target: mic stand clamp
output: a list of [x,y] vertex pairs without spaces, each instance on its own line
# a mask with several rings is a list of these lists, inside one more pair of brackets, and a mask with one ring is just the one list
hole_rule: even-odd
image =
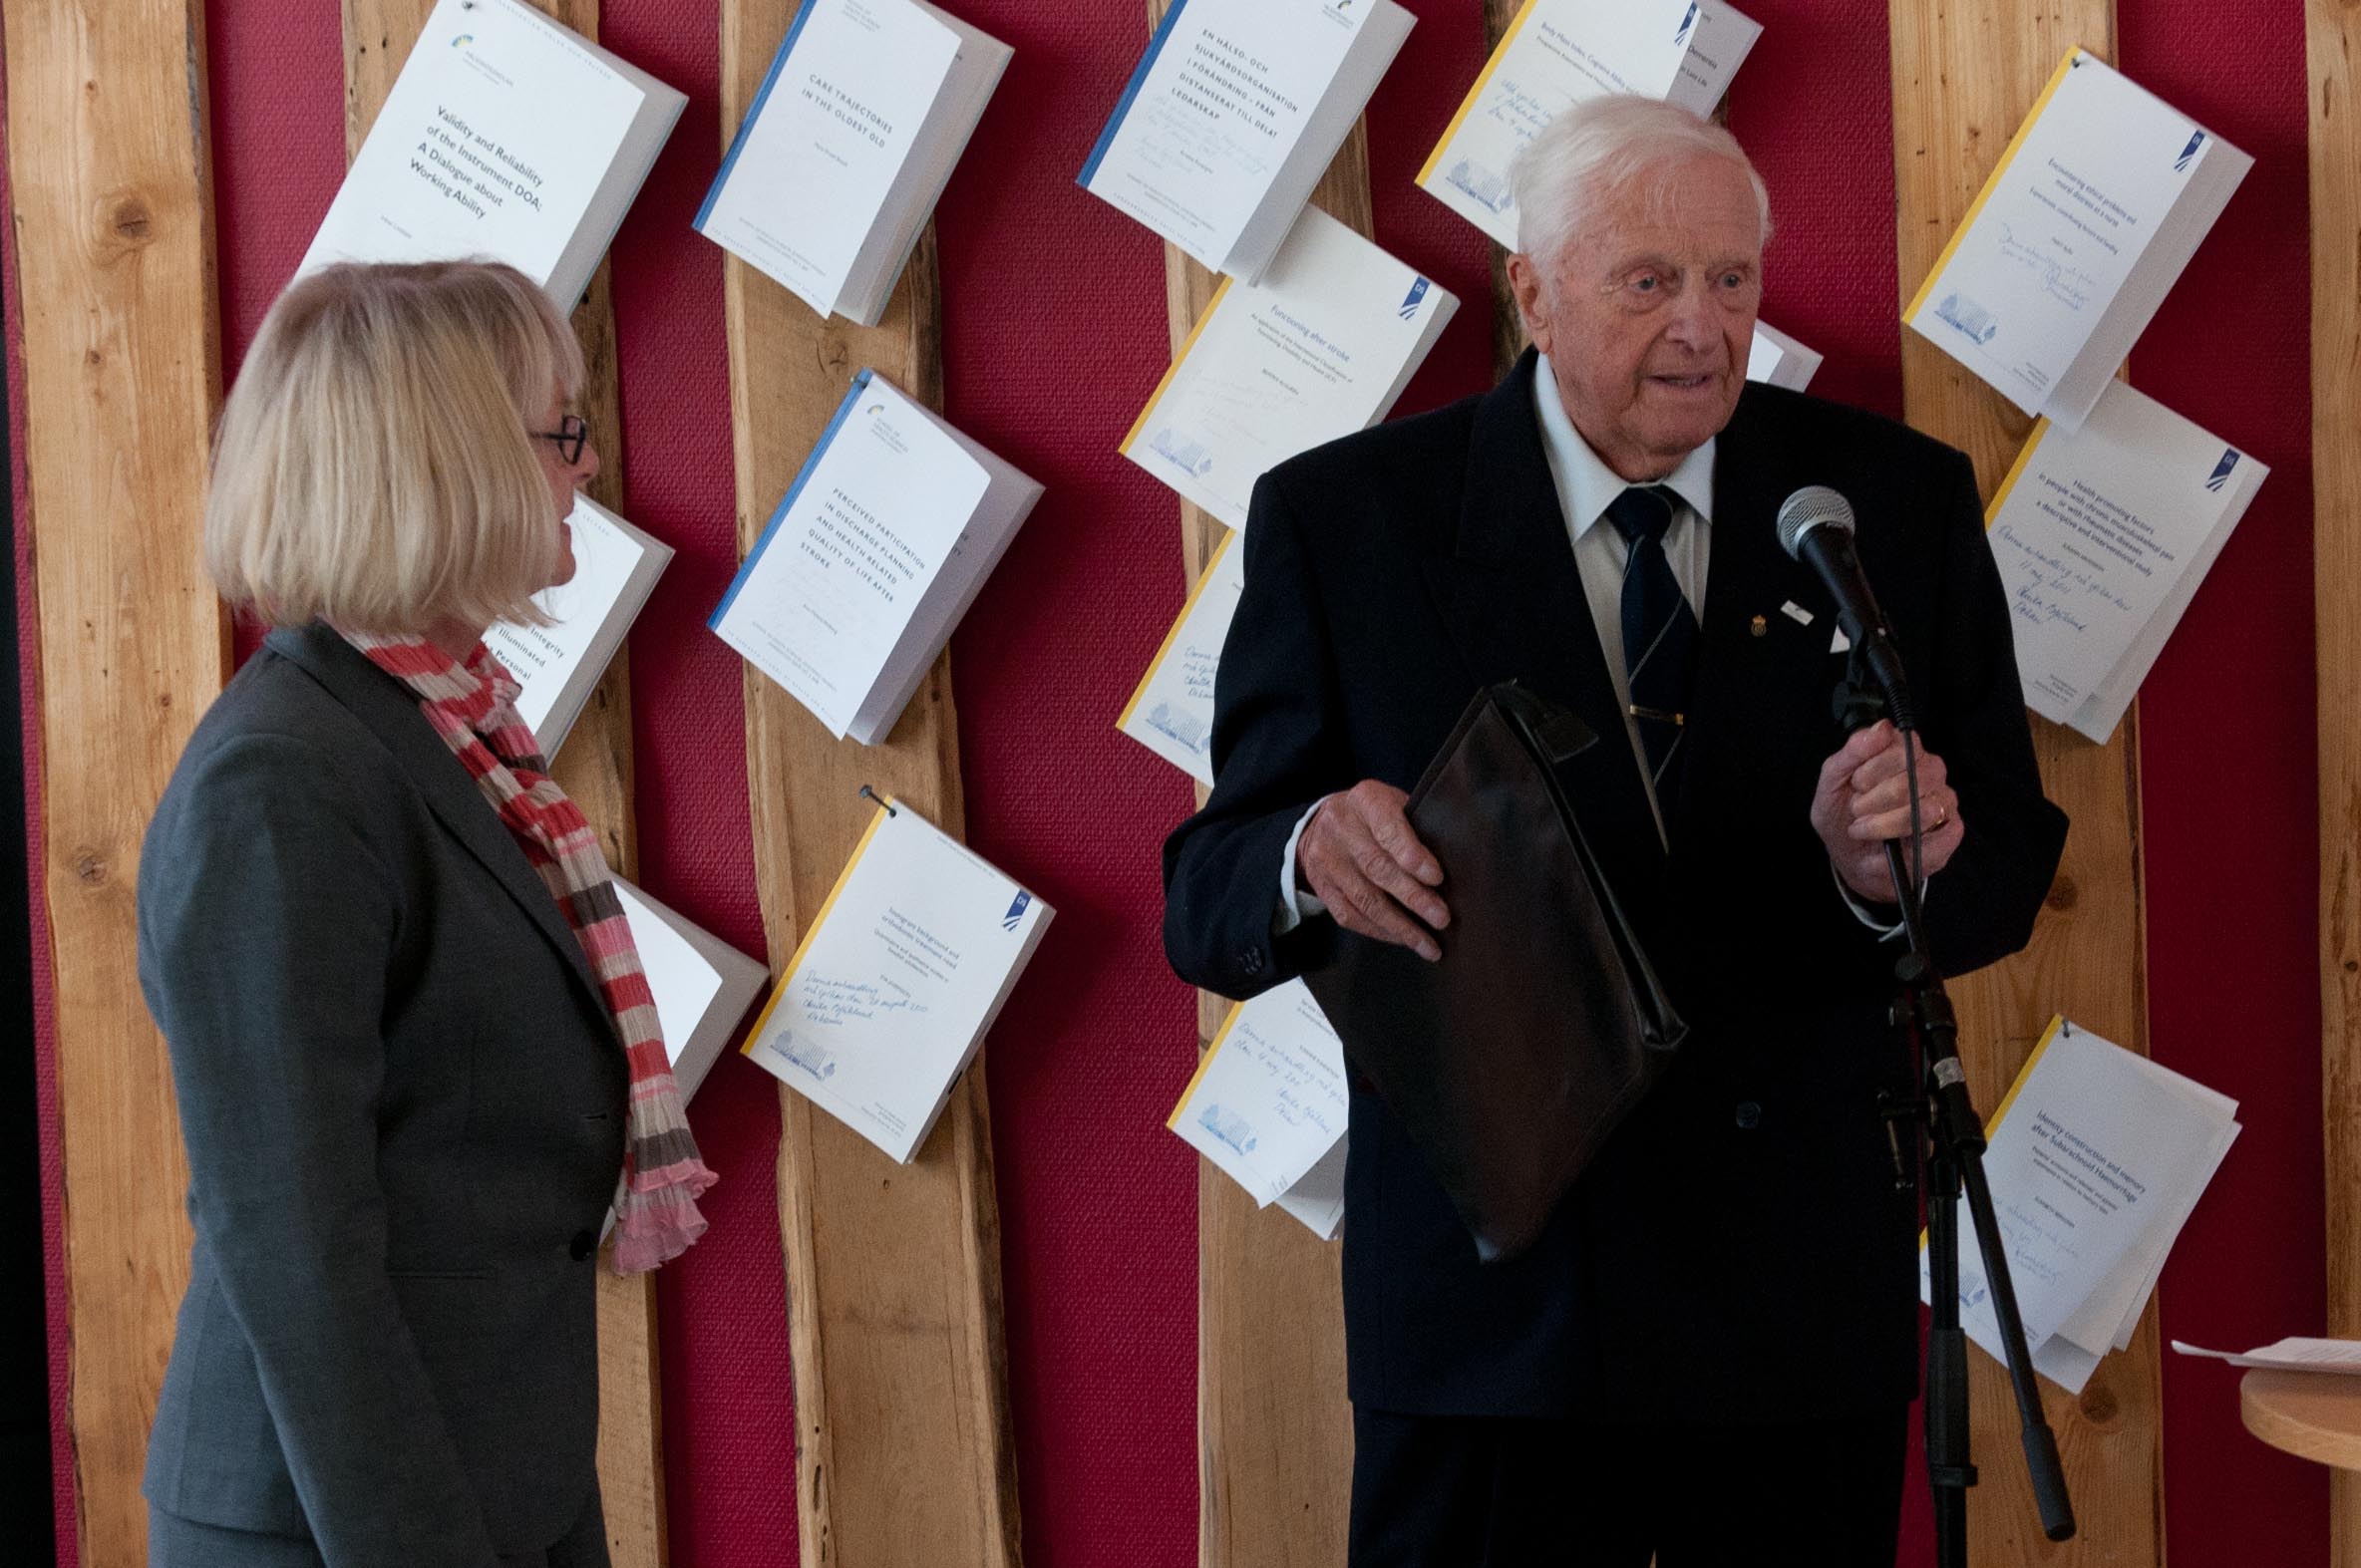
[[[1883,847],[1908,946],[1894,967],[1898,990],[1890,1016],[1922,1068],[1923,1101],[1915,1108],[1882,1107],[1890,1133],[1899,1120],[1915,1120],[1923,1133],[1930,1314],[1923,1410],[1939,1568],[1966,1568],[1966,1489],[1978,1480],[1971,1457],[1966,1336],[1959,1323],[1958,1201],[1964,1191],[2001,1337],[2020,1423],[2020,1438],[2044,1533],[2053,1542],[2071,1538],[2076,1527],[2055,1437],[2047,1423],[1982,1160],[1987,1141],[1957,1055],[1957,1018],[1926,944],[1919,890],[1906,865],[1900,840],[1887,840]],[[1883,693],[1859,657],[1857,643],[1834,702],[1836,719],[1849,735],[1888,716]]]

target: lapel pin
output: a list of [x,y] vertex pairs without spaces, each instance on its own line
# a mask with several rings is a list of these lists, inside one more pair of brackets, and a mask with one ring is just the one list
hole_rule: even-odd
[[1751,624],[1750,628],[1752,636],[1759,638],[1766,636],[1768,631],[1768,622],[1767,617],[1761,614],[1756,614],[1751,619]]

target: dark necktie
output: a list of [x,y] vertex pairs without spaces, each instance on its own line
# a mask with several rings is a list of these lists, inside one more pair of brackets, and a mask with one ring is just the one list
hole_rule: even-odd
[[1634,486],[1624,489],[1608,506],[1605,515],[1629,545],[1619,600],[1630,706],[1660,808],[1669,820],[1681,765],[1685,718],[1699,641],[1697,620],[1681,591],[1663,545],[1666,533],[1681,500],[1666,486]]

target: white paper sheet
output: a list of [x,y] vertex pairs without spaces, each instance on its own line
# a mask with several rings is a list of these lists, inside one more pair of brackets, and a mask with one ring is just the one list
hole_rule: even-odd
[[1118,729],[1208,786],[1213,783],[1210,750],[1214,689],[1219,658],[1244,584],[1243,553],[1237,533],[1229,533],[1216,548],[1181,613],[1118,723]]
[[2120,382],[2104,394],[2079,432],[2039,423],[1991,509],[1987,534],[2010,603],[2017,658],[2027,706],[2102,743],[2108,739],[2220,544],[2268,470],[2262,464]]
[[1335,78],[1359,31],[1367,8],[1328,0],[1178,0],[1137,90],[1120,109],[1112,138],[1085,170],[1083,186],[1219,272]]
[[1456,297],[1317,208],[1307,208],[1258,284],[1225,283],[1180,357],[1122,445],[1126,457],[1234,529],[1244,525],[1253,482],[1288,458],[1381,420],[1458,304]]
[[559,693],[578,668],[643,558],[642,546],[579,495],[568,517],[576,570],[570,581],[536,594],[534,603],[558,623],[542,629],[517,623],[496,623],[485,632],[485,643],[519,682],[518,711],[525,724],[539,734]]
[[1054,912],[1047,905],[906,806],[879,809],[744,1049],[750,1058],[899,1161],[912,1158]]
[[871,377],[858,389],[779,509],[712,625],[718,634],[843,738],[874,687],[928,585],[955,548],[989,485],[989,473],[952,437],[882,378]]
[[836,310],[851,270],[958,53],[958,35],[908,0],[810,0],[773,81],[752,116],[699,230],[791,289],[824,315]]
[[513,0],[440,0],[299,268],[304,273],[336,260],[419,261],[485,255],[507,262],[546,285],[624,141],[646,96],[563,30],[552,27]]
[[1350,1108],[1340,1041],[1299,979],[1273,989],[1234,1008],[1167,1124],[1244,1188],[1265,1207],[1295,1187],[1345,1135]]
[[[2076,50],[2062,63],[1965,221],[1905,314],[1907,324],[2031,414],[2046,414],[2072,428],[2088,414],[2087,400],[2063,407],[2053,396],[2078,366],[2106,315],[2171,222],[2176,204],[2201,179],[2208,158],[2244,157],[2086,52]],[[2120,349],[2099,372],[2112,371]]]
[[1575,103],[1607,94],[1628,93],[1663,99],[1673,91],[1698,30],[1699,9],[1688,0],[1527,0],[1417,179],[1420,185],[1510,249],[1518,249],[1517,212],[1510,188],[1510,169],[1518,152],[1549,122]]

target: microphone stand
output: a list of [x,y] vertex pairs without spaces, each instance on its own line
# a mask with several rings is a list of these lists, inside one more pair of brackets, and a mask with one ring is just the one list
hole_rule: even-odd
[[[1922,1066],[1923,1092],[1919,1104],[1886,1111],[1891,1120],[1917,1122],[1922,1131],[1931,1324],[1927,1343],[1923,1413],[1939,1568],[1967,1568],[1966,1489],[1978,1480],[1971,1458],[1966,1339],[1959,1320],[1957,1203],[1964,1190],[2003,1344],[2020,1425],[2021,1444],[2046,1537],[2061,1542],[2075,1534],[2075,1522],[2055,1438],[2043,1411],[2007,1258],[1982,1161],[1987,1141],[1957,1055],[1957,1019],[1926,943],[1919,891],[1898,839],[1887,839],[1884,851],[1908,946],[1894,967],[1899,990],[1890,1016]],[[1855,646],[1835,699],[1836,717],[1848,734],[1887,717],[1887,700],[1862,659],[1863,631],[1848,625]],[[1917,805],[1913,773],[1911,807],[1915,825]]]

